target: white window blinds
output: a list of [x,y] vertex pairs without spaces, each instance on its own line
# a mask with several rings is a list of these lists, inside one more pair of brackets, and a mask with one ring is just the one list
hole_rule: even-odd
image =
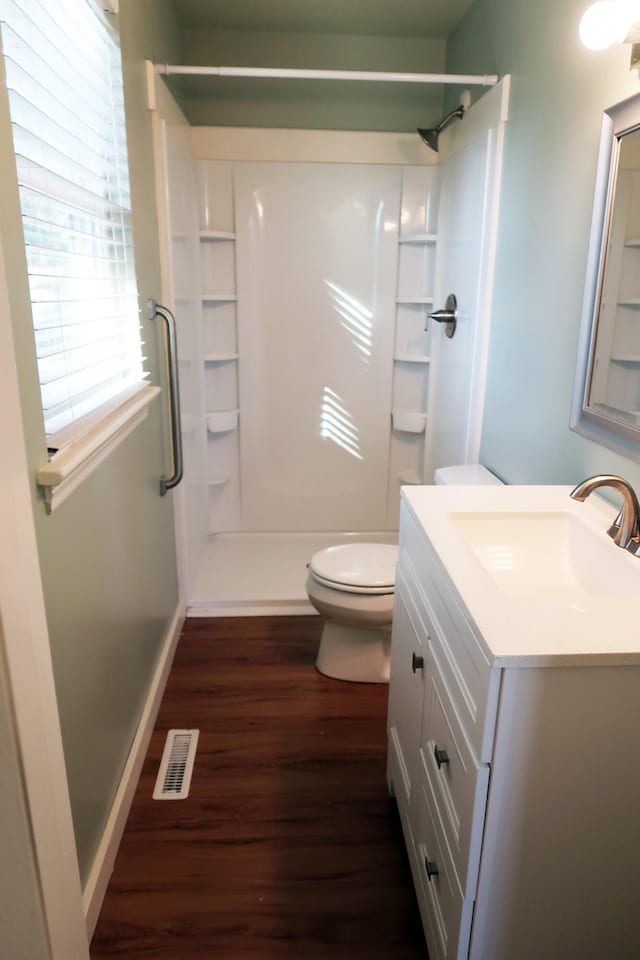
[[127,396],[143,376],[137,296],[132,246],[130,200],[120,54],[118,43],[106,19],[93,0],[0,0],[0,25],[18,176],[45,428],[51,447],[62,430],[68,439],[80,431],[67,428],[116,398]]

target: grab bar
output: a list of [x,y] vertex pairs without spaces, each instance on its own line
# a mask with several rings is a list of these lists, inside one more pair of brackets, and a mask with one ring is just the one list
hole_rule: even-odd
[[155,320],[158,316],[164,321],[166,329],[166,344],[171,437],[173,474],[169,476],[163,475],[160,480],[160,495],[164,496],[169,490],[177,486],[183,478],[183,458],[181,424],[178,371],[176,330],[174,317],[170,310],[151,299],[148,303],[150,319]]

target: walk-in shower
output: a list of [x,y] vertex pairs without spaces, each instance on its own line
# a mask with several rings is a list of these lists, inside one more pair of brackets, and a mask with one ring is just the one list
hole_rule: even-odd
[[201,346],[183,366],[183,380],[197,378],[204,405],[192,419],[203,445],[205,505],[201,520],[208,535],[191,598],[193,609],[207,609],[227,597],[239,611],[278,597],[278,608],[306,608],[306,563],[319,548],[355,540],[396,541],[400,483],[423,482],[431,333],[423,328],[434,297],[439,174],[437,165],[225,161],[196,159],[198,175]]
[[[440,396],[461,378],[439,375],[441,329],[427,317],[450,289],[437,275],[454,250],[476,269],[463,271],[470,288],[458,291],[464,303],[478,303],[487,195],[476,190],[485,155],[482,148],[453,161],[446,193],[444,167],[410,134],[330,133],[331,144],[294,132],[190,127],[163,82],[156,83],[159,202],[166,240],[163,302],[175,307],[185,479],[175,492],[182,591],[191,615],[311,612],[305,589],[306,563],[317,550],[349,541],[396,542],[400,485],[428,483],[435,467],[478,455],[467,443],[466,389],[461,395],[460,426],[452,426],[452,398],[448,395],[446,425]],[[477,334],[467,320],[447,349],[468,386],[478,380],[469,367]],[[497,122],[500,93],[485,110],[487,124]],[[497,77],[476,80],[492,86]]]

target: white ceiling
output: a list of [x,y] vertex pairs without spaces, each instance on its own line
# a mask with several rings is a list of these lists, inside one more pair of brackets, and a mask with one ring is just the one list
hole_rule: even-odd
[[233,30],[274,31],[443,38],[455,27],[474,0],[276,0],[174,0],[179,19],[184,28],[203,27]]

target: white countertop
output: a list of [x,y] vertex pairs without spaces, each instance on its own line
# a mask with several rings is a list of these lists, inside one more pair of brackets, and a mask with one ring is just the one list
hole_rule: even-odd
[[[616,546],[606,532],[618,510],[594,493],[583,504],[570,499],[570,486],[426,486],[402,488],[402,497],[434,548],[461,601],[490,662],[498,666],[553,666],[599,664],[640,664],[640,559]],[[586,526],[600,558],[589,569],[596,583],[599,575],[597,567],[604,557],[610,568],[623,572],[624,592],[591,592],[576,585],[556,593],[536,592],[514,595],[501,589],[479,559],[461,531],[461,514],[504,512],[512,513],[538,511],[543,515],[567,513]]]

